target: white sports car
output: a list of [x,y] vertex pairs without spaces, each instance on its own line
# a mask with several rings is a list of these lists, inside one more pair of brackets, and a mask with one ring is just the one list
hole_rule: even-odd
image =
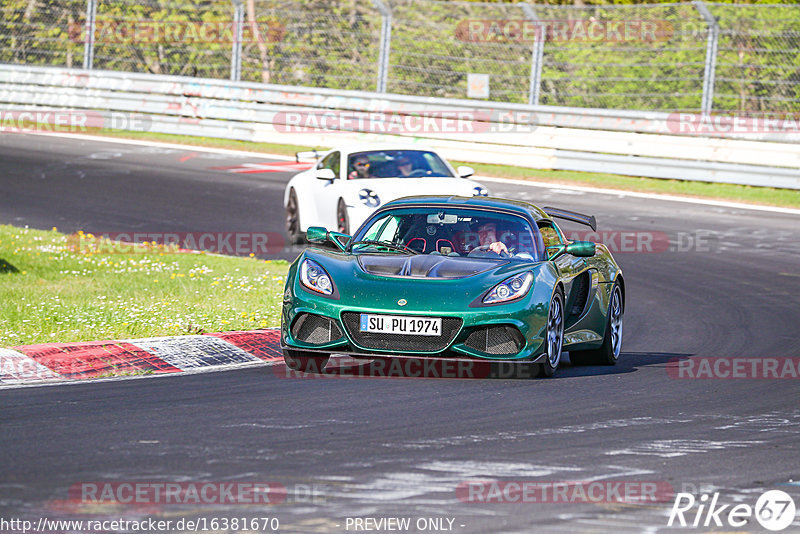
[[438,195],[485,196],[489,193],[483,185],[467,178],[475,172],[472,168],[463,166],[455,169],[433,150],[417,145],[376,145],[372,144],[335,148],[324,153],[297,153],[297,160],[303,157],[315,157],[318,161],[313,167],[294,176],[286,186],[284,197],[286,216],[286,228],[290,244],[303,242],[306,230],[312,226],[321,226],[347,234],[359,227],[376,208],[392,200],[411,195]]

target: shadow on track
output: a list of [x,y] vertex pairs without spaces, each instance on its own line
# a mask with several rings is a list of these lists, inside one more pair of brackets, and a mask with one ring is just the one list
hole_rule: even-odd
[[[439,379],[462,380],[476,379],[513,380],[525,380],[536,378],[538,374],[538,365],[504,362],[494,362],[399,358],[380,358],[372,360],[358,360],[348,357],[332,358],[321,373],[306,373],[294,371],[283,365],[273,366],[273,372],[281,378],[330,379],[372,378],[379,379]],[[586,376],[624,374],[634,372],[640,367],[656,365],[666,366],[669,361],[682,360],[692,355],[681,353],[622,353],[616,366],[571,366],[567,359],[563,359],[558,371],[550,380],[565,379]]]

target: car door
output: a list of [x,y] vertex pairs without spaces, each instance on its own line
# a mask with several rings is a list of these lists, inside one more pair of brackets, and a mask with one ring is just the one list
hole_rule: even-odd
[[336,209],[338,200],[341,196],[342,181],[340,172],[341,168],[341,151],[334,151],[325,156],[316,166],[317,169],[331,169],[336,177],[333,181],[316,179],[315,195],[312,201],[317,215],[318,224],[326,227],[326,228],[335,230],[336,220]]

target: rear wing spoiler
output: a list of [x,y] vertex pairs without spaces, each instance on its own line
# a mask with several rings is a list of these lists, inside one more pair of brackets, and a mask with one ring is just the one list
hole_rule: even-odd
[[587,215],[558,208],[544,207],[543,211],[550,216],[554,218],[558,218],[586,225],[592,228],[593,231],[596,231],[596,217]]
[[299,163],[301,159],[311,159],[318,160],[320,155],[317,150],[311,150],[313,151],[296,152],[295,156],[296,158],[296,162]]

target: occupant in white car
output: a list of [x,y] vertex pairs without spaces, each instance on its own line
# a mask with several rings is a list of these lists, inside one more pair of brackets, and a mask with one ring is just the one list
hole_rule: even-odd
[[408,157],[404,156],[399,158],[397,162],[397,167],[400,177],[407,177],[411,175],[413,171],[413,165],[411,161]]
[[366,155],[362,154],[355,157],[351,167],[353,170],[348,175],[348,179],[368,178],[372,177],[370,171],[370,163],[369,159]]

